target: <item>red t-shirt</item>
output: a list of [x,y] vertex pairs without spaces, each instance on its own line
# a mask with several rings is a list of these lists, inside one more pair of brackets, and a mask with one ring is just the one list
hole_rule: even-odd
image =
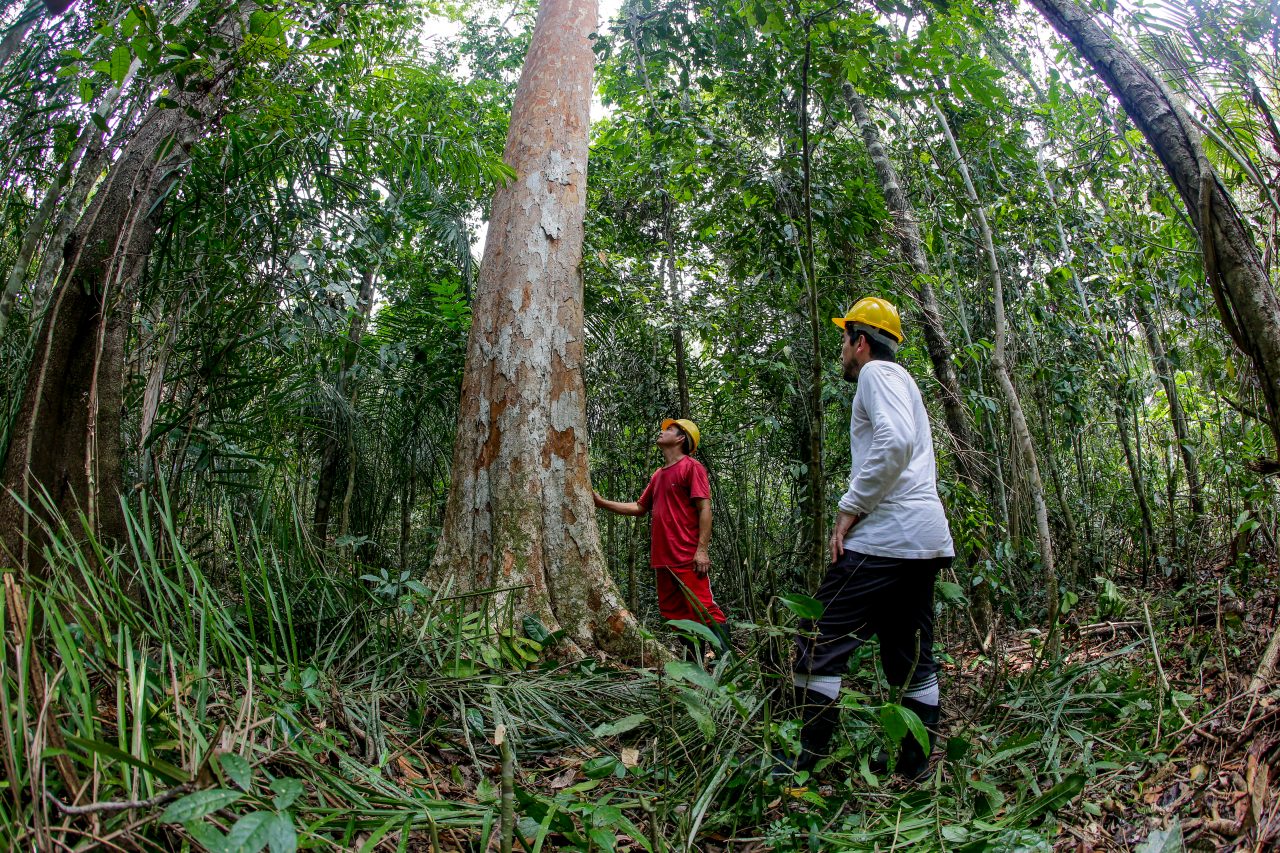
[[694,503],[696,499],[710,498],[709,478],[703,464],[689,456],[685,456],[674,464],[657,470],[638,501],[640,506],[651,513],[651,566],[656,567],[674,567],[687,566],[693,562],[698,542],[698,510]]

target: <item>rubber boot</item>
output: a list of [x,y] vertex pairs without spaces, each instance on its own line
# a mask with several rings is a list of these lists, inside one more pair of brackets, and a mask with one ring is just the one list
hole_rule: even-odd
[[802,718],[801,740],[801,753],[796,761],[795,770],[812,771],[817,762],[828,755],[831,740],[839,720],[839,707],[836,701],[816,692],[803,688],[796,688],[795,695],[796,703],[800,706]]
[[835,701],[821,694],[797,687],[794,692],[794,706],[800,710],[802,725],[800,738],[801,746],[800,754],[794,757],[778,752],[774,753],[775,764],[770,776],[775,781],[780,781],[799,771],[812,772],[817,762],[828,755],[829,744],[839,720],[839,707]]
[[896,774],[909,781],[916,782],[922,781],[928,774],[929,759],[940,720],[940,705],[927,705],[910,698],[905,698],[902,703],[904,707],[915,712],[922,722],[926,731],[927,749],[923,749],[914,735],[908,733],[902,742],[901,749],[895,770]]

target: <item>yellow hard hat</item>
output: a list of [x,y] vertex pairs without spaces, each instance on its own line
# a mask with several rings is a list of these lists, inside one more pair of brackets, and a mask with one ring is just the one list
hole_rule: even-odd
[[894,339],[884,342],[899,346],[904,340],[899,313],[893,304],[877,296],[860,299],[843,318],[832,318],[834,323],[842,328],[851,323],[885,332]]
[[695,452],[700,441],[700,430],[694,422],[688,419],[671,419],[669,418],[662,421],[660,428],[664,430],[673,424],[680,426],[688,436],[692,439],[693,449]]

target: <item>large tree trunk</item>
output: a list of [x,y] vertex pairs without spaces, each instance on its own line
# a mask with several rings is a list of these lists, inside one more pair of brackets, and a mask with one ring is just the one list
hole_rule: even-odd
[[596,0],[543,0],[515,99],[504,158],[517,177],[495,193],[487,241],[476,290],[445,519],[432,573],[437,581],[452,581],[455,592],[497,591],[483,599],[494,622],[529,613],[552,629],[565,628],[567,638],[584,651],[597,647],[635,657],[643,647],[635,621],[605,568],[591,493],[582,366],[584,346],[581,263],[593,54],[589,38],[596,24]]
[[1270,428],[1280,450],[1280,303],[1253,238],[1233,200],[1210,166],[1192,123],[1161,81],[1123,48],[1074,0],[1032,0],[1032,4],[1072,43],[1106,83],[1157,154],[1177,188],[1200,235],[1205,258],[1206,276],[1229,334],[1254,365],[1268,409]]
[[[231,76],[228,61],[204,83],[193,81],[186,92],[175,92],[176,108],[151,110],[123,149],[64,248],[65,262],[37,341],[22,402],[11,435],[3,470],[4,495],[0,495],[0,538],[9,558],[29,571],[41,566],[42,535],[23,503],[48,520],[40,494],[45,491],[55,512],[71,520],[83,511],[96,534],[107,540],[123,538],[120,424],[124,381],[123,345],[125,322],[117,307],[131,299],[131,291],[144,268],[157,231],[163,198],[180,175],[191,146],[212,120]],[[239,29],[229,25],[224,38]]]

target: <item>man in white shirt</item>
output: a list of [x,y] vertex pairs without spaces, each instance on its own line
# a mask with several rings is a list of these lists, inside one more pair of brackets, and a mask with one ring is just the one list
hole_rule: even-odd
[[[919,389],[907,371],[894,361],[903,337],[897,308],[881,298],[869,297],[858,301],[845,317],[833,319],[843,329],[842,360],[844,379],[858,382],[849,426],[852,461],[848,490],[841,499],[830,541],[832,562],[816,596],[825,608],[817,622],[802,625],[794,671],[797,704],[803,709],[802,752],[794,767],[809,771],[825,754],[838,721],[840,680],[851,654],[873,634],[879,637],[884,671],[891,685],[904,688],[902,704],[918,714],[932,738],[939,721],[938,667],[933,654],[933,590],[937,573],[950,565],[955,549],[936,485],[936,467],[929,421]],[[909,733],[903,742],[895,772],[913,781],[927,775],[929,752]]]

